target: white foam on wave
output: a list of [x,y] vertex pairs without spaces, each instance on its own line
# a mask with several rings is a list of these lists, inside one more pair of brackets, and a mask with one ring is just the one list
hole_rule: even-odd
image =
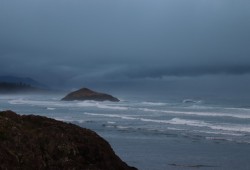
[[158,106],[162,106],[166,105],[166,103],[156,102],[142,102],[143,105]]
[[77,102],[77,106],[80,107],[95,107],[103,109],[107,109],[118,110],[128,110],[128,108],[127,107],[111,104],[106,104],[97,102],[85,101],[83,102]]
[[47,110],[55,110],[57,108],[47,107]]
[[115,124],[117,122],[109,121],[106,123],[111,124]]
[[141,121],[150,122],[159,123],[163,123],[177,125],[186,125],[191,126],[204,127],[209,125],[210,124],[203,122],[205,121],[192,120],[188,120],[184,119],[174,118],[170,120],[160,120],[152,119],[140,118]]
[[[250,133],[250,125],[246,125],[232,124],[214,124],[198,120],[190,120],[186,119],[174,118],[170,120],[161,120],[147,119],[141,118],[140,120],[148,122],[162,123],[178,125],[194,126],[197,127],[206,127],[210,129],[215,130],[225,131],[230,132],[227,134],[231,134],[233,135],[236,133],[230,133],[233,132],[239,132]],[[222,134],[222,132],[219,133]]]
[[218,135],[223,135],[238,136],[244,136],[244,134],[229,132],[215,131],[211,131],[197,130],[193,130],[193,132],[204,133]]
[[109,109],[120,110],[128,110],[128,108],[126,107],[120,106],[106,105],[98,103],[96,106],[99,108],[105,109]]
[[193,126],[200,127],[206,127],[210,125],[210,124],[203,121],[197,120],[191,120],[176,118],[174,118],[169,121],[170,124],[183,125]]
[[204,110],[207,109],[205,110],[210,109],[218,109],[221,107],[212,106],[208,106],[202,105],[192,104],[194,105],[187,106],[187,108],[196,109],[200,109]]
[[180,128],[169,127],[166,129],[170,130],[179,131],[184,131],[185,129]]
[[106,114],[92,113],[84,112],[85,115],[98,116],[104,117],[119,118],[129,120],[134,120],[139,119],[128,115],[124,115],[110,114]]
[[18,99],[7,101],[10,103],[8,104],[19,105],[23,105],[27,104],[25,105],[41,106],[54,106],[59,107],[72,106],[72,104],[71,103],[67,103],[59,101],[45,101],[41,100],[39,101],[35,100],[31,100],[20,98]]
[[216,130],[230,131],[237,132],[245,132],[250,133],[250,127],[249,125],[245,125],[231,124],[225,124],[223,125],[214,125],[210,126],[211,129]]
[[202,121],[194,120],[188,120],[176,118],[174,118],[170,120],[159,120],[155,119],[141,118],[134,117],[126,115],[109,114],[90,113],[85,112],[84,114],[94,116],[110,117],[114,118],[118,118],[130,120],[138,120],[146,122],[162,123],[178,125],[185,125],[192,126],[203,127],[211,125]]
[[20,98],[18,99],[11,100],[10,99],[9,104],[18,105],[24,105],[41,106],[47,106],[48,108],[59,107],[96,107],[102,109],[122,110],[128,110],[128,107],[121,106],[113,104],[103,103],[87,101],[81,102],[73,102],[55,101],[47,101],[39,100],[41,101],[35,100],[31,100]]
[[[10,104],[16,105],[14,104],[26,104],[27,102],[27,101],[21,98],[16,99],[10,100],[7,102]],[[31,102],[32,104],[32,101]]]
[[250,112],[250,108],[226,108],[224,109],[231,110],[243,111],[247,111]]
[[94,102],[82,101],[84,102],[75,102],[76,107],[92,107],[96,106],[96,103]]
[[206,127],[213,130],[217,130],[233,132],[245,132],[250,133],[250,125],[245,126],[247,125],[231,124],[214,124],[199,120],[195,120],[185,119],[175,118],[168,120],[162,120],[154,119],[142,118],[134,117],[131,115],[126,115],[108,114],[90,113],[85,112],[84,114],[94,116],[98,116],[115,118],[119,118],[129,120],[137,120],[146,122],[161,123],[176,125],[183,125],[197,127]]
[[190,105],[192,106],[188,106],[188,108],[195,109],[210,110],[214,110],[214,109],[226,111],[231,111],[229,112],[234,111],[237,113],[241,112],[248,113],[250,114],[250,108],[236,107],[228,107],[212,106],[196,105]]
[[[168,120],[162,120],[143,118],[135,117],[132,115],[125,115],[109,114],[89,113],[85,112],[84,114],[87,115],[105,117],[116,118],[128,120],[134,120],[146,122],[159,123],[163,124],[176,125],[181,125],[194,127],[201,128],[207,128],[207,130],[203,129],[204,130],[200,129],[192,130],[202,133],[214,134],[221,135],[242,136],[246,135],[244,134],[246,133],[250,133],[250,125],[229,124],[214,124],[207,122],[199,120],[193,120],[185,119],[175,118]],[[185,130],[185,129],[178,127],[174,127],[173,126],[173,131],[176,128],[179,130]],[[113,124],[114,123],[110,120],[111,123],[108,124]],[[172,127],[167,127],[168,129]]]
[[246,114],[248,113],[242,114],[244,113],[224,113],[208,112],[197,112],[185,111],[181,111],[165,110],[160,110],[144,108],[140,108],[138,109],[146,112],[158,112],[163,113],[176,114],[193,115],[202,116],[223,117],[231,117],[245,119],[250,119],[250,113]]
[[129,129],[129,127],[123,126],[116,126],[116,128],[121,129]]
[[[227,123],[221,124],[216,124],[208,123],[203,121],[193,120],[189,120],[176,118],[172,118],[174,119],[170,120],[170,123],[184,125],[194,126],[203,127],[207,127],[214,130],[220,130],[230,132],[245,132],[250,133],[250,126],[248,125],[231,124]],[[233,133],[228,133],[231,134]]]

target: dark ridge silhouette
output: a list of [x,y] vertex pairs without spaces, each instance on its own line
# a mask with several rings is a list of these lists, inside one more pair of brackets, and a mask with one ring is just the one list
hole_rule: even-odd
[[0,83],[0,93],[14,93],[31,92],[44,92],[49,90],[38,88],[39,87],[34,87],[29,84],[23,83],[21,82],[17,83],[1,82]]
[[39,88],[44,89],[49,89],[49,87],[33,79],[28,77],[24,77],[10,76],[0,76],[0,82],[12,83],[16,84],[21,83],[30,85],[30,86]]

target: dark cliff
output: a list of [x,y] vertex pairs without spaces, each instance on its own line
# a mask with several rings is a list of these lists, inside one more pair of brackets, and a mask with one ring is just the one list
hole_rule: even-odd
[[45,117],[30,115],[25,115],[21,116],[11,111],[0,112],[0,169],[21,169],[25,170],[34,169],[52,169],[57,170],[61,169],[92,170],[134,170],[137,168],[130,167],[119,158],[114,152],[108,143],[94,132],[90,130],[79,127],[75,125],[58,121]]

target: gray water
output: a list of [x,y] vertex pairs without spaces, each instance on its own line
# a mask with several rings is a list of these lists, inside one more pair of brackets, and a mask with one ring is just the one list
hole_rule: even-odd
[[250,109],[246,105],[242,106],[224,102],[210,102],[205,99],[200,98],[199,100],[190,98],[160,99],[153,100],[146,97],[142,99],[135,99],[124,97],[121,102],[115,103],[109,102],[79,101],[68,102],[60,101],[63,95],[4,95],[0,97],[0,110],[12,110],[20,114],[33,114],[45,116],[72,123],[91,129],[95,131],[109,142],[114,150],[125,162],[142,170],[188,169],[218,169],[232,170],[236,169],[245,170],[250,169]]

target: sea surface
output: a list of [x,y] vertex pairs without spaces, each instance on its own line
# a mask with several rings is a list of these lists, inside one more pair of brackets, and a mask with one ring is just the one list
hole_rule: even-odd
[[182,98],[153,100],[151,97],[145,97],[140,99],[125,97],[119,102],[115,103],[109,102],[81,101],[60,101],[63,95],[58,94],[54,95],[0,95],[0,110],[12,110],[20,114],[32,114],[45,116],[59,120],[76,124],[93,130],[109,142],[118,156],[131,166],[134,166],[141,170],[180,170],[185,169],[246,170],[250,170],[250,109],[246,104],[242,105],[223,102],[209,102],[201,98],[197,100],[190,98]]

